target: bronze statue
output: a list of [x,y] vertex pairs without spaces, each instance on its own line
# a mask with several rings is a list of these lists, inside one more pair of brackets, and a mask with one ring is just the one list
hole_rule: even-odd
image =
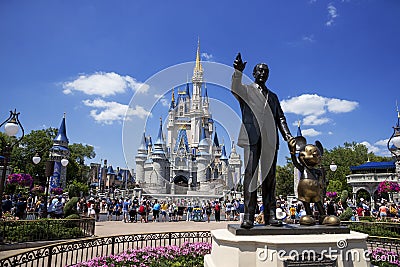
[[276,219],[276,204],[275,195],[277,154],[279,146],[279,141],[277,137],[278,128],[289,147],[295,147],[295,140],[292,136],[287,125],[285,117],[276,94],[269,90],[265,84],[269,76],[269,69],[267,64],[261,63],[255,66],[253,71],[254,83],[247,85],[242,85],[242,73],[245,68],[247,62],[243,62],[239,52],[233,65],[235,70],[232,79],[231,91],[239,103],[242,115],[242,124],[239,135],[238,145],[244,148],[245,171],[243,184],[244,188],[244,199],[245,209],[244,220],[240,227],[248,229],[253,228],[254,222],[254,218],[257,202],[258,173],[260,167],[261,175],[262,200],[264,207],[264,218],[265,224],[277,226],[282,225],[280,221]]
[[327,216],[322,202],[324,189],[326,186],[324,170],[318,167],[321,162],[323,153],[323,145],[317,140],[314,145],[306,143],[306,139],[302,136],[295,137],[296,140],[296,144],[300,152],[297,158],[293,147],[291,150],[291,156],[294,166],[299,170],[301,174],[297,189],[298,194],[298,198],[303,204],[305,208],[306,214],[300,218],[300,225],[315,225],[315,220],[309,203],[315,203],[316,206],[320,215],[319,223],[321,224],[334,226],[340,224],[340,220],[335,216]]

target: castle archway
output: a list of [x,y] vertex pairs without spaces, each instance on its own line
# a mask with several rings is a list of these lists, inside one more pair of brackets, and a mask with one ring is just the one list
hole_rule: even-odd
[[173,181],[175,185],[175,194],[187,194],[188,186],[188,178],[182,175],[178,175],[174,177]]

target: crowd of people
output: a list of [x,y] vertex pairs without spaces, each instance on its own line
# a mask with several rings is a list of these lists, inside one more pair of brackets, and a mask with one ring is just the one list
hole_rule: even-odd
[[[80,215],[94,218],[99,222],[101,213],[106,215],[107,220],[137,223],[160,222],[193,221],[236,221],[242,222],[244,214],[244,204],[243,199],[198,201],[183,199],[174,200],[168,199],[157,199],[144,197],[140,198],[136,197],[127,198],[119,197],[93,197],[87,198],[81,197],[78,202],[76,208]],[[392,202],[382,199],[373,207],[361,197],[355,205],[350,200],[344,205],[339,201],[326,199],[324,205],[327,215],[341,216],[347,206],[351,207],[352,213],[350,220],[357,221],[364,217],[370,217],[377,221],[385,221],[400,222],[400,206]],[[27,197],[19,195],[4,195],[2,201],[3,214],[10,214],[19,219],[27,219],[28,214],[35,214],[34,218],[43,217],[44,205],[44,198],[31,196]],[[301,202],[294,199],[288,201],[284,198],[277,198],[277,213],[282,221],[289,223],[298,223],[301,216],[305,215],[305,210]],[[68,194],[49,196],[47,207],[47,216],[51,218],[64,218],[64,205],[69,201]],[[263,224],[263,206],[260,200],[256,209],[255,222]],[[313,207],[314,217],[319,218],[318,210]]]

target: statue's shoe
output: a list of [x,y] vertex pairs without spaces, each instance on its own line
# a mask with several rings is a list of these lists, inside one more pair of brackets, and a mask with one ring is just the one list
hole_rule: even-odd
[[330,216],[326,216],[322,223],[323,225],[332,226],[339,226],[340,224],[340,220],[337,216],[331,215]]
[[246,229],[250,229],[254,227],[254,222],[250,220],[244,220],[241,224],[241,226],[239,227]]
[[299,221],[300,225],[302,225],[311,226],[316,224],[315,220],[312,216],[308,215],[305,215],[301,217]]

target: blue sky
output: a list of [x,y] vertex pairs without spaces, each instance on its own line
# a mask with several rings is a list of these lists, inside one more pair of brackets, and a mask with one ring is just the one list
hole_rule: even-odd
[[[171,87],[168,81],[154,93],[148,84],[152,77],[161,78],[166,69],[194,60],[199,37],[203,61],[231,66],[238,51],[248,63],[245,74],[250,75],[254,64],[265,61],[271,69],[268,86],[281,99],[292,133],[296,133],[297,121],[301,120],[303,133],[311,141],[318,139],[329,149],[347,142],[363,142],[378,155],[388,155],[385,143],[392,133],[392,127],[396,122],[396,101],[399,97],[400,73],[400,19],[400,2],[396,0],[304,0],[282,1],[173,1],[69,1],[39,0],[35,1],[0,1],[0,85],[1,95],[0,118],[7,118],[9,110],[16,108],[21,113],[20,118],[26,131],[59,126],[64,112],[67,114],[67,133],[71,143],[81,143],[93,145],[97,154],[94,163],[106,158],[114,166],[131,167],[136,152],[133,148],[143,131],[144,125],[157,125],[160,115],[165,119],[165,101],[170,101]],[[235,135],[231,121],[218,113],[220,107],[232,107],[231,115],[237,111],[237,104],[227,89],[210,84],[208,90],[211,98],[222,102],[211,107],[214,118],[221,124],[216,129],[227,144]],[[181,72],[175,90],[191,76],[190,68]],[[124,132],[124,119],[127,109],[130,119],[136,123]],[[289,151],[284,146],[280,150],[279,164],[284,164]],[[146,131],[155,137],[157,127],[147,126]],[[122,145],[123,135],[132,142]],[[154,106],[152,110],[144,108]]]

